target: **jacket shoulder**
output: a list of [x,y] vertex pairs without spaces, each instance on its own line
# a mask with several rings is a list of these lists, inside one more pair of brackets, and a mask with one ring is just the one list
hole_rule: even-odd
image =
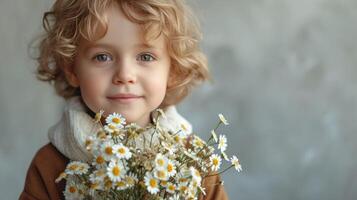
[[21,200],[42,199],[62,199],[62,192],[64,188],[64,183],[54,183],[59,174],[64,171],[67,163],[68,163],[68,159],[63,155],[50,143],[44,146],[38,150],[33,159],[28,169],[25,182],[24,189],[20,197]]

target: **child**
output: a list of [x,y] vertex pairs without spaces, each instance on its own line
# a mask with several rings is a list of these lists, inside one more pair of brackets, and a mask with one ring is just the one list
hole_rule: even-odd
[[[205,57],[199,49],[200,34],[196,20],[183,0],[57,0],[54,4],[52,10],[44,14],[43,23],[46,33],[40,45],[40,51],[38,73],[39,79],[53,83],[59,95],[68,100],[62,119],[49,130],[50,143],[41,148],[35,156],[28,170],[24,189],[19,199],[23,200],[44,199],[63,199],[64,181],[55,184],[55,180],[64,169],[69,160],[88,161],[89,157],[84,147],[84,139],[93,125],[92,117],[103,108],[106,114],[115,112],[121,114],[126,118],[127,123],[134,122],[143,127],[151,123],[151,113],[157,108],[162,108],[165,112],[167,119],[164,125],[167,129],[174,130],[183,123],[191,132],[191,126],[183,117],[178,114],[174,106],[184,98],[195,84],[208,79],[208,71]],[[204,181],[207,195],[199,199],[228,199],[217,175],[211,177]]]

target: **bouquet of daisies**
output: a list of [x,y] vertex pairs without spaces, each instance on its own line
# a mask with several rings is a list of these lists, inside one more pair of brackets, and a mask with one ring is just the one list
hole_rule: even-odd
[[[229,159],[225,152],[227,145],[227,139],[225,135],[216,136],[218,128],[222,125],[229,125],[223,115],[219,114],[219,121],[217,125],[211,132],[210,138],[206,141],[193,134],[188,134],[185,126],[175,133],[163,129],[160,125],[160,119],[165,118],[163,111],[158,109],[152,124],[144,128],[131,124],[125,125],[125,119],[119,114],[113,113],[106,118],[104,127],[101,122],[103,111],[96,114],[94,122],[100,124],[101,130],[88,137],[85,144],[87,149],[93,157],[92,161],[88,163],[72,161],[67,165],[65,171],[59,175],[56,182],[66,179],[66,187],[64,193],[66,199],[120,199],[127,200],[146,199],[150,200],[163,199],[173,200],[190,199],[196,199],[200,193],[205,194],[205,190],[202,183],[206,177],[220,174],[233,167],[239,172],[242,168],[237,157],[233,156]],[[230,164],[218,173],[223,159]]]

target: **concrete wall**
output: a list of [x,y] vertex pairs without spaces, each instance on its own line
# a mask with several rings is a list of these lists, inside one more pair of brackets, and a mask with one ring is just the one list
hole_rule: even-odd
[[[252,200],[258,199],[275,200],[313,200],[318,199],[331,200],[340,199],[351,200],[357,198],[357,160],[352,158],[357,152],[357,124],[355,120],[357,116],[357,77],[357,11],[357,0],[221,0],[196,0],[191,2],[202,21],[204,40],[202,46],[208,56],[214,80],[214,84],[206,84],[196,90],[186,101],[179,105],[179,109],[194,125],[197,132],[202,136],[207,136],[216,121],[216,114],[223,112],[232,124],[222,130],[229,138],[228,154],[238,153],[244,169],[243,173],[237,174],[232,170],[224,175],[225,186],[231,199]],[[0,5],[0,149],[0,187],[1,199],[16,199],[22,189],[27,168],[35,152],[48,141],[46,134],[48,127],[55,123],[60,117],[63,101],[54,95],[53,89],[48,85],[37,81],[34,76],[35,62],[30,59],[27,46],[30,42],[41,30],[41,15],[52,3],[44,0],[1,0]]]

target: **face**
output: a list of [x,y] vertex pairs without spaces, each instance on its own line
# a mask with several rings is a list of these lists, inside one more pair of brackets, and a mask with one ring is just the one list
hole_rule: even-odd
[[144,43],[143,37],[144,33],[138,24],[133,23],[126,18],[117,6],[112,6],[106,13],[108,21],[108,29],[105,36],[93,42],[85,41],[81,41],[78,49],[73,68],[65,71],[67,78],[72,85],[80,88],[82,98],[85,103],[93,112],[97,112],[102,109],[108,114],[115,112],[122,114],[126,119],[128,123],[134,122],[139,125],[144,126],[148,124],[150,120],[150,113],[160,105],[165,97],[170,67],[170,59],[166,48],[165,39],[161,36],[148,44]]

